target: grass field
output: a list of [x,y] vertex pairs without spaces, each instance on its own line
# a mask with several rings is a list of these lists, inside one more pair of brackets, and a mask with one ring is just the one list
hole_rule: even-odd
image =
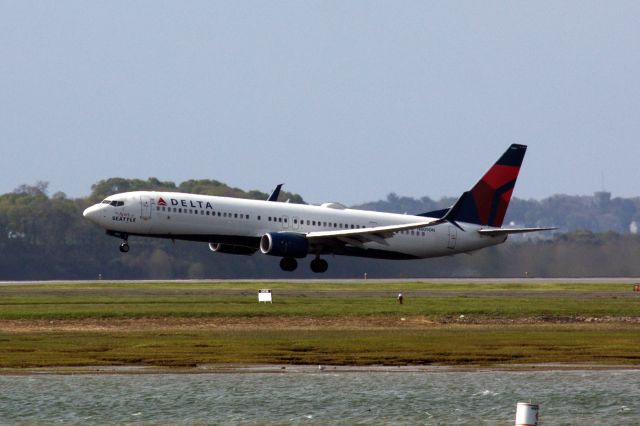
[[[0,286],[0,368],[121,365],[190,367],[201,364],[248,364],[415,365],[422,364],[482,366],[558,363],[639,366],[640,359],[640,295],[634,294],[629,284],[591,283],[440,283],[416,282],[380,283],[263,283],[248,282],[184,283],[103,283]],[[257,304],[258,288],[272,288],[274,304]],[[399,306],[395,297],[400,290],[405,296],[405,304]]]

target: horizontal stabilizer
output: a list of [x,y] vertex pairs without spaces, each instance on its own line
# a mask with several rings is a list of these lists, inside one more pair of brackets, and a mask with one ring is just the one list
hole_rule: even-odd
[[546,228],[509,228],[481,229],[477,231],[482,235],[497,236],[504,235],[516,234],[545,231],[554,230],[558,228],[552,227]]

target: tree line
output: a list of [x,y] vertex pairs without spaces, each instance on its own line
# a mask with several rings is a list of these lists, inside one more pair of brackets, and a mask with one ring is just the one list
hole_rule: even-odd
[[[81,214],[85,208],[115,193],[136,190],[161,190],[258,199],[266,199],[268,194],[258,191],[244,191],[214,180],[192,180],[177,184],[152,178],[148,180],[114,178],[101,181],[92,186],[90,196],[73,199],[60,192],[49,195],[47,182],[19,186],[14,191],[0,196],[0,280],[113,279],[299,278],[316,277],[304,263],[293,274],[280,271],[277,258],[256,254],[252,256],[237,256],[210,252],[207,244],[131,237],[131,252],[124,254],[118,251],[119,240],[106,236],[102,230],[84,219]],[[530,277],[631,276],[640,276],[640,238],[624,230],[624,224],[638,219],[638,199],[610,199],[594,200],[587,197],[555,196],[541,201],[514,199],[506,219],[526,226],[551,225],[566,227],[566,231],[541,238],[534,235],[513,239],[502,245],[467,255],[412,261],[393,261],[340,257],[330,259],[330,269],[323,277],[359,278],[366,274],[372,278],[446,277]],[[417,200],[390,194],[386,200],[358,207],[388,211],[416,213],[447,207],[455,200],[449,197],[435,202],[427,197]],[[305,203],[301,195],[283,192],[280,199],[298,203]]]
[[[561,232],[573,232],[583,230],[587,230],[598,233],[609,232],[624,233],[637,233],[640,226],[640,197],[630,198],[612,197],[608,191],[595,192],[592,196],[578,196],[559,194],[540,200],[527,200],[516,198],[512,199],[505,218],[505,225],[511,223],[521,226],[551,226],[558,227]],[[449,207],[455,202],[456,198],[444,197],[437,201],[425,196],[421,198],[402,197],[392,193],[383,200],[363,204],[353,207],[371,210],[384,211],[398,213],[411,213],[426,212]]]

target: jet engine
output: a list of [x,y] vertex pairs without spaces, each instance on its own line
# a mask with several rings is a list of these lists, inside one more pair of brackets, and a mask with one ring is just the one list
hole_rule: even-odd
[[273,233],[267,233],[263,235],[260,241],[260,251],[264,254],[275,256],[285,257],[304,258],[308,253],[309,244],[305,236],[302,234],[291,232],[277,232]]
[[219,253],[231,254],[238,255],[253,255],[258,249],[244,246],[215,243],[209,243],[209,249],[214,252]]

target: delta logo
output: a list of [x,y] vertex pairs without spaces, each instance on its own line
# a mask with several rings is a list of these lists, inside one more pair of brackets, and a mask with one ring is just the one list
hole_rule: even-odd
[[170,204],[165,201],[162,197],[159,197],[157,204],[159,206],[176,206],[196,208],[205,209],[213,209],[213,206],[211,202],[204,201],[198,200],[180,200],[172,198],[170,200]]

